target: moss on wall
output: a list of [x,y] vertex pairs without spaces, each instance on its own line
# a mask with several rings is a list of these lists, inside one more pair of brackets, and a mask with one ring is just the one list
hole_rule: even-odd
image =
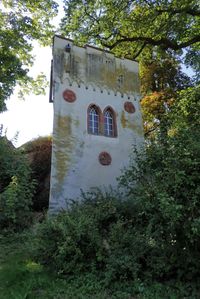
[[[98,86],[101,83],[103,87],[107,88],[114,91],[119,91],[122,93],[127,93],[127,94],[133,91],[135,92],[139,92],[139,80],[137,74],[133,72],[129,71],[125,68],[116,68],[115,71],[109,69],[107,65],[106,64],[102,64],[98,66],[101,71],[100,74],[101,74],[101,78],[99,78],[95,72],[95,69],[91,72],[89,78],[88,76],[88,80]],[[119,83],[118,78],[119,80],[119,76],[122,76],[122,81],[123,82]]]
[[56,170],[54,179],[56,182],[56,189],[58,192],[61,188],[65,177],[69,169],[72,162],[71,159],[72,159],[72,155],[75,145],[75,139],[72,135],[72,120],[70,116],[67,116],[55,115],[55,122],[54,143],[54,152],[55,160],[52,162],[56,164],[57,165],[53,165],[54,169]]
[[[58,63],[63,62],[63,67],[71,80],[76,82],[80,84],[81,83],[88,85],[89,84],[93,84],[96,86],[117,92],[124,93],[139,92],[139,80],[138,75],[136,72],[128,70],[125,65],[126,64],[117,65],[115,56],[111,59],[105,56],[105,55],[102,51],[98,54],[89,54],[87,57],[87,54],[80,56],[80,53],[72,50],[70,54],[65,55],[65,61],[58,59]],[[57,53],[57,55],[61,57],[61,54]]]
[[129,129],[133,131],[140,136],[143,136],[143,130],[141,124],[137,119],[134,122],[131,118],[130,115],[127,115],[127,118],[124,111],[122,111],[121,116],[121,124],[123,128],[125,128]]

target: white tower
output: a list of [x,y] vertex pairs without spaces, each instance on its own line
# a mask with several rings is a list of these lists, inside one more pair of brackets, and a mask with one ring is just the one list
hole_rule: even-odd
[[93,187],[104,188],[110,186],[115,187],[117,183],[116,178],[121,174],[121,170],[128,164],[132,146],[141,144],[143,140],[143,128],[139,102],[140,96],[139,92],[138,63],[127,59],[119,59],[112,54],[90,46],[78,47],[70,40],[55,35],[53,44],[52,99],[54,107],[54,118],[50,198],[49,209],[50,213],[66,208],[70,199],[77,199],[82,190],[87,191]]

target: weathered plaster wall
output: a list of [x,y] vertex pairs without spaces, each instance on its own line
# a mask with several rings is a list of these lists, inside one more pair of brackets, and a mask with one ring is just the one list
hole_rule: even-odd
[[[50,202],[50,212],[58,210],[67,207],[70,198],[74,199],[80,195],[81,189],[87,191],[89,188],[98,186],[103,188],[116,185],[116,177],[119,176],[122,168],[127,165],[132,145],[142,144],[143,140],[142,122],[139,104],[140,97],[139,93],[138,64],[130,60],[115,58],[112,54],[104,52],[92,47],[81,48],[73,45],[72,41],[55,36],[54,40],[53,53],[53,85],[54,119],[52,160]],[[116,114],[117,130],[117,137],[111,137],[99,136],[88,134],[87,127],[87,112],[89,104],[97,104],[102,111],[108,106],[112,107]],[[99,161],[99,153],[106,152],[110,154],[111,158],[111,165],[101,165]],[[70,46],[70,52],[64,50],[66,46]]]

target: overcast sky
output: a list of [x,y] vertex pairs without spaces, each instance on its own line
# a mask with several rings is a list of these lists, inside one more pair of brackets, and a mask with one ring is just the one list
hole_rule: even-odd
[[[47,87],[46,96],[37,96],[33,95],[27,96],[25,100],[19,100],[15,92],[7,102],[8,111],[0,114],[0,124],[3,124],[4,131],[7,130],[6,134],[8,139],[12,139],[18,132],[18,137],[16,143],[15,141],[15,146],[19,146],[24,143],[36,137],[41,136],[48,135],[52,133],[53,121],[53,107],[52,103],[49,103],[49,91]],[[33,69],[31,71],[31,75],[42,72],[49,78],[50,76],[51,58],[52,56],[50,47],[46,48],[40,48],[37,46],[34,51],[36,58]]]
[[[52,134],[53,124],[53,104],[49,102],[49,88],[46,88],[46,96],[39,96],[31,95],[26,97],[25,101],[17,99],[17,92],[13,94],[7,102],[7,111],[3,113],[0,113],[0,125],[3,124],[3,130],[7,136],[11,141],[17,133],[19,135],[13,144],[17,147],[32,139],[42,136]],[[49,81],[50,76],[50,72],[52,55],[52,51],[50,47],[42,48],[41,49],[35,41],[34,45],[35,45],[33,53],[36,58],[34,65],[30,72],[30,76],[36,76],[42,71],[45,75]],[[62,6],[62,0],[57,0],[57,2],[60,6],[58,16],[54,20],[55,27],[59,25],[60,20],[64,13]]]
[[[0,126],[2,123],[7,136],[11,141],[18,133],[18,137],[14,143],[17,147],[32,139],[42,136],[52,134],[53,122],[53,104],[49,102],[49,89],[47,88],[45,96],[37,96],[33,95],[27,96],[25,101],[18,99],[16,94],[12,95],[9,101],[7,101],[7,105],[8,111],[0,114]],[[51,66],[52,52],[50,47],[42,48],[38,46],[35,46],[34,51],[34,55],[36,56],[36,60],[30,74],[34,76],[41,72],[45,73],[45,74],[49,80],[50,76],[50,70]],[[56,0],[60,4],[59,15],[55,19],[55,25],[58,25],[59,21],[63,14],[62,4],[62,0]],[[191,75],[191,71],[184,69],[189,75]]]

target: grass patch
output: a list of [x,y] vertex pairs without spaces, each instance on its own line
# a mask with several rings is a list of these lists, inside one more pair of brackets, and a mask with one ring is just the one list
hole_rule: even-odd
[[101,284],[91,276],[80,276],[74,279],[67,279],[61,278],[54,274],[49,270],[31,260],[30,257],[31,245],[30,235],[27,233],[15,234],[9,237],[1,236],[0,239],[0,246],[1,250],[0,255],[0,299],[31,299],[35,298],[40,299],[48,298],[57,299],[88,299],[93,298],[100,299],[115,298],[108,292],[103,290]]
[[8,237],[0,236],[0,298],[3,299],[74,299],[180,299],[195,299],[200,298],[200,294],[189,284],[185,286],[171,283],[167,285],[155,283],[148,286],[140,282],[130,285],[130,283],[116,284],[105,287],[105,282],[90,274],[73,277],[60,277],[45,267],[44,267],[30,259],[31,254],[30,254],[32,245],[31,234],[26,232],[21,234],[14,234]]

